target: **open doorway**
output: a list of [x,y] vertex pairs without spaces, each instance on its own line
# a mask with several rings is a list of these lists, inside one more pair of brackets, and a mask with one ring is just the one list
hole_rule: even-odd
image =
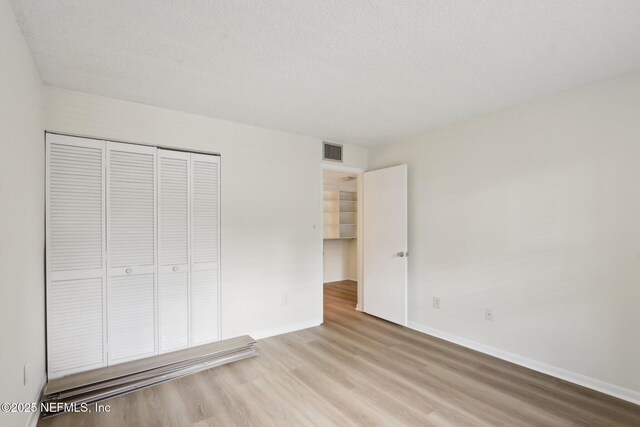
[[361,173],[341,170],[323,170],[323,277],[325,296],[338,292],[353,309],[359,309],[359,303],[358,287],[361,265],[361,247],[360,224],[361,212],[360,181]]

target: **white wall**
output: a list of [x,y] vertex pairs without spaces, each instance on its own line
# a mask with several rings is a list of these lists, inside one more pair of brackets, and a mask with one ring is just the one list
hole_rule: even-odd
[[357,280],[357,268],[356,239],[326,239],[324,242],[324,250],[323,277],[325,283],[344,280]]
[[[44,142],[41,115],[41,82],[9,4],[6,0],[0,0],[0,101],[0,326],[0,402],[33,402],[38,395],[45,373],[44,292]],[[30,414],[15,414],[0,412],[0,426],[25,425]],[[23,365],[28,363],[28,383],[23,385]]]
[[[478,343],[485,347],[529,362],[549,371],[640,401],[640,198],[640,74],[634,74],[451,126],[369,152],[370,169],[405,163],[409,165],[409,317],[414,327]],[[493,308],[494,322],[483,320],[485,307]],[[432,296],[440,296],[441,310],[432,308]]]
[[[118,100],[54,88],[45,87],[45,128],[50,131],[220,153],[222,191],[221,212],[222,337],[227,338],[248,333],[257,338],[319,324],[322,320],[322,309],[321,160],[321,140]],[[362,163],[362,154],[346,158],[347,162]]]

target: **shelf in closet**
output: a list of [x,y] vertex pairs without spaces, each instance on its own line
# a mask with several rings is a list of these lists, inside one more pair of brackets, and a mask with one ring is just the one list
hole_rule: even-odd
[[357,232],[357,195],[355,192],[341,191],[323,191],[324,239],[328,240],[335,239],[355,239]]

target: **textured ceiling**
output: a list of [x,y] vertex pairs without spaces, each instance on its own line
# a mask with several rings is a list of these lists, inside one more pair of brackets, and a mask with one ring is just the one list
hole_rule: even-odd
[[11,0],[44,82],[50,85],[343,142],[374,145],[601,79],[640,69],[640,0],[382,0],[289,0],[189,0],[134,1],[130,0]]

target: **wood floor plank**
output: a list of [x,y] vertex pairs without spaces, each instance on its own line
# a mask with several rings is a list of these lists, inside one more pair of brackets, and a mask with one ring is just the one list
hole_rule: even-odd
[[347,426],[404,425],[448,427],[453,426],[556,426],[579,425],[612,426],[640,426],[640,406],[611,397],[373,317],[355,310],[357,298],[355,282],[345,281],[326,284],[324,294],[325,321],[321,326],[261,340],[257,345],[258,357],[219,367],[102,402],[111,406],[111,412],[99,414],[66,414],[40,421],[38,425],[48,427],[73,426],[187,426],[198,427],[221,426]]

